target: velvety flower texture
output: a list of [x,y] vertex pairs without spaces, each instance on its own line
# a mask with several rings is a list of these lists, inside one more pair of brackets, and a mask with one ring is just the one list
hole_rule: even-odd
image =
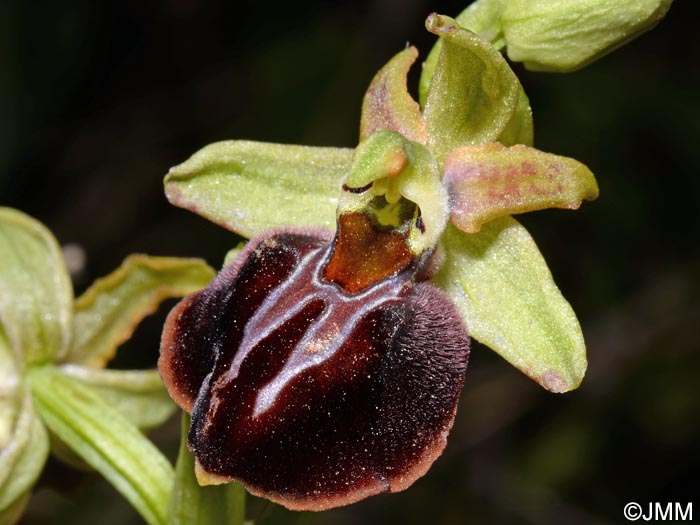
[[379,227],[370,215],[357,212],[341,215],[335,239],[329,231],[278,230],[251,240],[241,255],[221,272],[208,288],[185,299],[170,313],[164,332],[159,367],[170,394],[182,408],[193,415],[188,444],[196,456],[198,480],[202,483],[240,482],[251,492],[297,510],[321,510],[350,503],[377,493],[403,490],[425,473],[445,447],[447,434],[452,426],[467,363],[469,339],[459,315],[446,294],[425,280],[430,254],[413,257],[402,234]]

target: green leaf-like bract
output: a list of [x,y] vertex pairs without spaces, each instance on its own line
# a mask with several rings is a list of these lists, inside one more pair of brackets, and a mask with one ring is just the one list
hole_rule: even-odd
[[134,507],[150,525],[166,525],[168,498],[173,485],[174,475],[171,465],[155,446],[129,421],[110,405],[92,388],[66,376],[57,367],[46,366],[30,368],[28,376],[37,409],[42,420],[51,431],[87,463],[103,475]]
[[336,210],[341,181],[349,172],[353,153],[353,149],[298,146],[242,141],[227,141],[212,144],[202,149],[187,161],[171,169],[165,180],[166,196],[172,204],[188,209],[249,239],[270,229],[289,226],[321,227],[335,230]]
[[537,247],[525,228],[511,217],[504,217],[485,224],[478,234],[467,235],[449,224],[443,236],[446,258],[444,264],[433,280],[445,290],[457,304],[471,336],[493,349],[508,361],[548,390],[555,392],[563,392],[576,388],[583,378],[587,365],[584,341],[579,324],[573,311],[556,286],[550,272]]
[[237,483],[233,482],[215,486],[199,486],[194,473],[195,460],[193,455],[187,448],[187,435],[190,422],[188,414],[183,413],[181,427],[181,442],[176,466],[175,483],[170,498],[168,510],[168,525],[243,525],[245,514],[245,489]]
[[197,259],[154,257],[142,255],[132,255],[116,270],[106,277],[99,279],[80,297],[75,302],[74,333],[71,348],[65,361],[90,367],[103,367],[114,355],[118,346],[130,338],[138,323],[146,316],[154,312],[160,302],[167,298],[180,297],[199,290],[210,282],[216,273],[203,260]]
[[0,309],[0,319],[19,365],[48,362],[62,357],[67,350],[71,334],[73,291],[59,246],[51,233],[36,220],[14,209],[0,207]]

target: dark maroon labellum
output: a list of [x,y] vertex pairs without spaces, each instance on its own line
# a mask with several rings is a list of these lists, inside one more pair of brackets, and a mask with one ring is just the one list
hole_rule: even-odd
[[[443,449],[454,417],[468,359],[468,337],[455,307],[441,291],[427,282],[415,283],[420,266],[388,237],[387,262],[381,259],[384,240],[368,239],[361,218],[351,220],[360,230],[340,232],[334,242],[326,232],[282,231],[251,240],[243,254],[221,272],[208,288],[184,299],[169,315],[163,335],[159,368],[172,398],[193,417],[188,442],[197,459],[200,476],[213,483],[232,480],[242,483],[253,494],[269,498],[292,509],[321,510],[354,502],[375,493],[403,490],[424,474]],[[361,254],[341,249],[344,233],[351,248],[356,242],[369,247],[368,264],[363,264]],[[352,275],[351,267],[357,266],[359,275]]]

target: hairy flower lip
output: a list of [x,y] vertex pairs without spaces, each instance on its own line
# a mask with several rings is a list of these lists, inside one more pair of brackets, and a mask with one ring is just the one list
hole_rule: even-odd
[[[182,409],[191,414],[198,392],[199,388],[187,392],[181,384],[182,377],[177,375],[172,365],[175,360],[174,352],[177,346],[177,340],[178,335],[177,327],[181,317],[191,306],[201,294],[202,290],[182,298],[168,314],[161,337],[160,354],[158,362],[158,368],[169,395]],[[221,270],[209,287],[215,287],[226,281],[232,275],[237,275],[248,258],[259,246],[261,240],[266,237],[284,234],[297,234],[301,230],[291,227],[274,228],[267,233],[252,239],[248,241],[242,251],[231,263]],[[328,242],[332,240],[334,234],[329,230],[322,228],[305,228],[303,232],[317,237]],[[200,384],[204,380],[204,376],[194,379]]]
[[342,496],[326,497],[320,494],[302,498],[291,498],[285,494],[267,491],[263,488],[250,485],[240,478],[219,476],[206,471],[199,461],[195,459],[195,471],[199,483],[204,486],[235,482],[243,484],[248,492],[255,496],[267,499],[294,511],[309,511],[320,512],[356,503],[368,497],[384,493],[396,493],[407,489],[417,480],[424,476],[435,462],[442,454],[447,444],[447,437],[453,426],[456,413],[456,406],[449,425],[445,427],[442,437],[435,442],[432,448],[426,450],[415,467],[396,480],[379,481],[372,485],[368,485],[362,489],[354,491]]
[[[164,382],[175,401],[193,415],[188,444],[196,457],[196,473],[201,485],[237,481],[253,493],[296,510],[323,510],[355,502],[376,493],[402,491],[424,474],[444,449],[447,435],[452,426],[468,356],[468,338],[456,308],[445,294],[427,282],[416,283],[416,274],[424,265],[422,260],[355,295],[327,281],[325,303],[302,301],[297,289],[319,294],[312,281],[289,276],[304,252],[324,261],[333,248],[329,232],[284,229],[252,240],[238,259],[221,272],[208,289],[182,300],[168,317],[163,336],[159,366]],[[318,323],[321,312],[337,307],[329,328],[345,319],[352,321],[332,354],[308,367],[309,354],[301,354],[301,367],[284,380],[283,369],[294,362],[297,345],[304,335],[319,329],[315,345],[335,332]],[[253,330],[262,336],[239,361],[237,372],[227,377],[230,366],[242,348],[242,327],[264,323]],[[274,396],[272,405],[255,408],[270,379],[286,381]],[[273,283],[259,296],[258,282]],[[256,296],[250,309],[240,298]],[[297,253],[280,266],[275,262],[291,253]],[[348,305],[339,304],[333,294],[339,294]],[[384,287],[395,291],[382,299]],[[252,322],[259,308],[265,315]],[[266,297],[281,297],[266,305]]]

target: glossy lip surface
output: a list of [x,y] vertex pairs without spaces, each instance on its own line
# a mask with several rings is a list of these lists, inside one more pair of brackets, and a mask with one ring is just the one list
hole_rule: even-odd
[[375,228],[370,217],[360,212],[344,213],[339,219],[339,229],[331,250],[319,269],[319,276],[323,275],[323,279],[338,284],[342,289],[350,294],[362,293],[373,286],[392,279],[413,263],[413,257],[406,243],[404,235],[394,231],[382,231]]
[[251,240],[249,248],[206,289],[183,300],[169,316],[164,332],[159,367],[172,397],[193,415],[188,444],[197,457],[199,482],[216,483],[233,480],[243,483],[249,491],[294,509],[321,510],[346,504],[380,492],[402,490],[425,473],[444,447],[452,424],[468,358],[468,337],[454,306],[441,291],[427,283],[414,283],[414,267],[404,269],[353,295],[320,277],[332,247],[327,234],[284,231]]

